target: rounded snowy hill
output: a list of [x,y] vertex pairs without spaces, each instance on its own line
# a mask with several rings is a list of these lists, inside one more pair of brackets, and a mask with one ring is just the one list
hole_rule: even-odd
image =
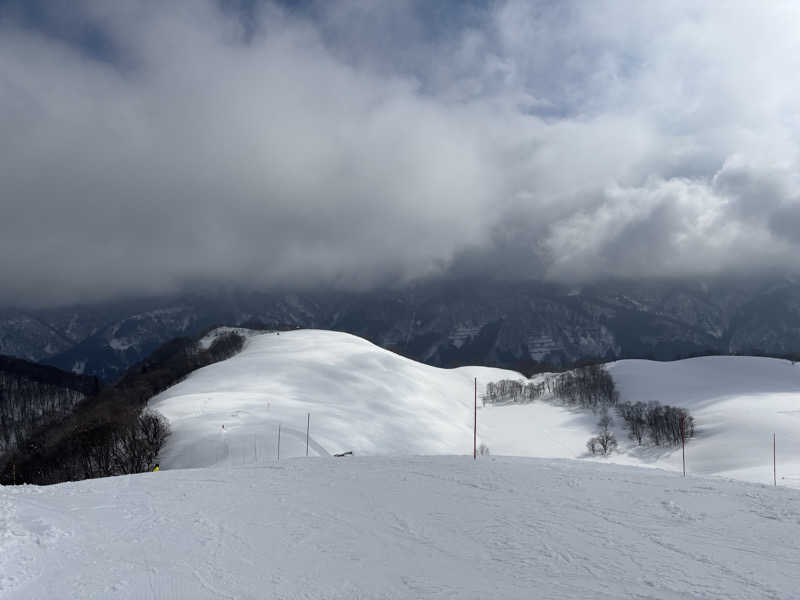
[[276,460],[280,425],[280,458],[306,455],[306,429],[310,413],[309,455],[325,455],[350,451],[356,454],[464,454],[472,452],[473,432],[474,376],[484,381],[521,376],[515,372],[479,367],[447,370],[431,367],[394,354],[358,337],[344,333],[316,330],[302,330],[276,333],[247,332],[244,350],[232,358],[196,371],[180,383],[151,400],[150,405],[168,417],[173,433],[161,457],[162,468],[204,467],[219,464],[241,465]]
[[[306,428],[310,414],[309,456],[352,452],[357,455],[464,454],[472,453],[474,378],[478,379],[478,395],[489,381],[523,378],[513,371],[478,367],[439,369],[401,357],[353,335],[317,330],[265,333],[242,330],[247,342],[241,354],[192,373],[187,379],[154,398],[149,404],[169,418],[173,432],[161,457],[162,468],[177,468],[268,463],[278,459],[278,429],[280,428],[280,457],[306,456]],[[697,436],[687,445],[687,469],[692,473],[727,476],[765,483],[772,481],[772,433],[777,433],[779,483],[800,486],[800,370],[789,361],[754,357],[706,357],[667,363],[639,360],[619,361],[608,365],[623,401],[659,402],[689,409],[697,423]],[[587,458],[586,441],[595,432],[598,415],[549,402],[483,407],[479,399],[477,439],[495,454],[557,458]],[[681,470],[681,448],[638,447],[629,439],[619,419],[613,426],[620,442],[619,451],[603,461]]]
[[[687,473],[715,475],[771,484],[773,480],[773,432],[777,441],[777,479],[779,484],[800,487],[800,368],[786,360],[757,357],[711,356],[668,362],[641,360],[623,360],[606,365],[614,380],[621,402],[654,402],[688,409],[696,424],[696,436],[689,441],[686,448]],[[559,456],[567,458],[590,458],[584,445],[597,426],[598,416],[593,413],[536,402],[537,403],[486,408],[479,416],[490,435],[488,441],[494,453],[527,456]],[[621,421],[612,411],[615,421],[612,425],[620,444],[618,451],[600,461],[681,471],[683,458],[680,447],[637,446],[630,438]],[[539,453],[543,448],[554,453]]]
[[[635,360],[619,361],[608,366],[623,400],[649,402],[653,401],[689,409],[697,424],[697,436],[687,447],[687,468],[696,473],[720,475],[757,482],[773,482],[773,433],[776,437],[778,483],[800,487],[800,367],[787,360],[758,357],[724,356],[709,356],[670,362]],[[633,449],[630,458],[663,467],[678,469],[681,463],[680,452],[667,453],[644,449]]]

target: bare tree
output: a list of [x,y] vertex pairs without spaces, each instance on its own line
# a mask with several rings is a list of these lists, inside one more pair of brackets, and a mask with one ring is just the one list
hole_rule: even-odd
[[598,423],[598,428],[599,432],[597,436],[590,438],[587,444],[587,448],[594,454],[601,454],[605,456],[616,450],[618,444],[614,434],[609,428],[613,424],[613,420],[606,409],[602,415]]

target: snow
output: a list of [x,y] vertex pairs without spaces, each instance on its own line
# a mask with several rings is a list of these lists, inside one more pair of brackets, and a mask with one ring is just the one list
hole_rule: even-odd
[[74,373],[80,375],[84,374],[87,361],[85,360],[76,360],[73,364],[71,370]]
[[168,417],[173,433],[159,461],[163,468],[185,468],[229,464],[236,465],[259,464],[277,457],[277,428],[281,426],[281,457],[305,456],[307,415],[311,414],[309,454],[317,456],[352,450],[355,454],[464,454],[473,452],[473,376],[485,381],[521,375],[509,371],[479,367],[449,370],[434,368],[394,354],[353,335],[328,331],[302,330],[289,332],[253,334],[246,341],[243,351],[230,359],[196,371],[185,380],[150,401],[150,406]]
[[204,350],[206,350],[220,337],[224,335],[233,333],[246,338],[263,334],[261,332],[245,328],[224,326],[222,327],[218,327],[210,331],[199,340],[199,347]]
[[688,477],[663,471],[564,460],[452,457],[343,458],[294,459],[262,466],[177,470],[40,487],[0,488],[0,597],[9,600],[52,599],[257,598],[388,599],[437,598],[572,599],[649,598],[796,599],[800,581],[797,558],[800,547],[800,492],[733,481]]
[[[755,357],[728,357],[718,356],[697,358],[667,363],[639,360],[620,361],[608,367],[624,399],[659,402],[688,408],[697,422],[699,436],[691,442],[687,452],[687,467],[696,473],[713,474],[759,482],[771,482],[773,474],[772,459],[772,434],[776,433],[778,480],[784,485],[800,487],[800,371],[797,366],[786,360]],[[680,452],[658,457],[642,452],[632,456],[658,465],[678,469],[680,464]]]
[[456,348],[460,348],[471,338],[477,338],[481,330],[486,323],[479,323],[477,324],[461,324],[455,327],[449,338],[450,343]]
[[[356,455],[466,454],[472,451],[473,403],[473,376],[479,379],[479,394],[487,382],[523,376],[510,371],[479,367],[440,370],[399,356],[352,335],[330,331],[300,330],[277,334],[240,331],[248,338],[243,352],[233,358],[198,371],[150,402],[170,420],[174,432],[161,458],[163,468],[263,464],[277,458],[277,424],[281,425],[281,456],[305,456],[306,418],[311,413],[309,455],[318,456],[353,450]],[[706,357],[668,363],[639,360],[619,361],[608,366],[624,401],[654,401],[688,408],[697,421],[697,435],[687,446],[687,468],[691,473],[732,477],[760,483],[772,483],[772,432],[777,434],[779,483],[800,488],[800,369],[785,360],[749,357]],[[628,438],[618,418],[615,427],[621,450],[606,459],[589,456],[585,442],[596,431],[597,414],[539,401],[526,405],[478,406],[478,441],[498,455],[588,459],[673,470],[682,470],[681,448],[638,448]]]
[[136,345],[138,342],[137,340],[129,338],[118,338],[116,337],[109,340],[108,345],[113,349],[117,351],[123,352]]
[[[725,598],[795,598],[800,584],[800,490],[800,445],[794,442],[800,426],[800,372],[788,361],[738,357],[713,357],[669,363],[622,361],[608,365],[624,401],[655,401],[689,408],[697,420],[698,436],[687,446],[688,477],[680,477],[680,449],[637,448],[618,431],[623,447],[609,459],[563,460],[586,457],[585,443],[595,427],[598,415],[545,402],[478,408],[479,438],[494,454],[472,461],[473,385],[521,375],[491,368],[437,369],[406,359],[349,334],[305,330],[276,333],[249,332],[242,353],[198,371],[149,402],[170,420],[173,432],[161,458],[161,472],[48,486],[0,487],[0,595],[3,599],[96,598],[342,598],[560,598]],[[771,483],[771,432],[778,435],[779,487],[697,474],[715,475]],[[306,459],[305,425],[311,413],[310,459]],[[335,459],[329,454],[353,449],[356,457]],[[281,427],[281,461],[277,460],[277,427]]]
[[[687,471],[697,474],[722,476],[769,484],[773,481],[772,433],[777,435],[777,477],[781,485],[800,487],[800,370],[789,361],[756,357],[727,357],[717,356],[666,362],[639,360],[624,360],[609,364],[608,369],[615,381],[622,401],[658,402],[689,409],[696,422],[697,436],[689,441],[686,451]],[[573,410],[538,402],[534,404],[492,407],[478,413],[484,425],[483,434],[494,453],[527,456],[590,458],[584,445],[596,427],[598,417],[589,411]],[[607,458],[597,460],[682,471],[681,448],[637,447],[627,436],[618,417],[615,429],[621,450]]]
[[554,340],[550,335],[538,335],[536,336],[529,336],[526,342],[529,352],[530,357],[535,360],[540,361],[549,354],[563,350],[560,344]]

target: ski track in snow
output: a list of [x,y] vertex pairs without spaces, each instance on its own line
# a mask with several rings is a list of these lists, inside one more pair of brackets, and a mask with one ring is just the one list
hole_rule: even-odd
[[791,599],[800,587],[800,491],[719,479],[683,478],[675,473],[577,461],[513,458],[430,457],[374,458],[294,459],[267,466],[178,470],[41,487],[0,488],[0,597],[5,599],[102,598],[286,598],[544,598],[573,599],[648,598]]

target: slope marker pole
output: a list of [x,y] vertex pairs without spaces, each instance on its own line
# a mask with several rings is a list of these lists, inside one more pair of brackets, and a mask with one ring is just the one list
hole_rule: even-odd
[[475,461],[477,457],[477,376],[474,379],[474,440],[473,457]]
[[683,477],[687,476],[686,475],[685,450],[685,418],[681,416],[681,429],[682,451],[683,473]]
[[310,413],[308,413],[307,418],[307,425],[306,446],[306,457],[308,457],[309,453],[309,442],[310,420]]

